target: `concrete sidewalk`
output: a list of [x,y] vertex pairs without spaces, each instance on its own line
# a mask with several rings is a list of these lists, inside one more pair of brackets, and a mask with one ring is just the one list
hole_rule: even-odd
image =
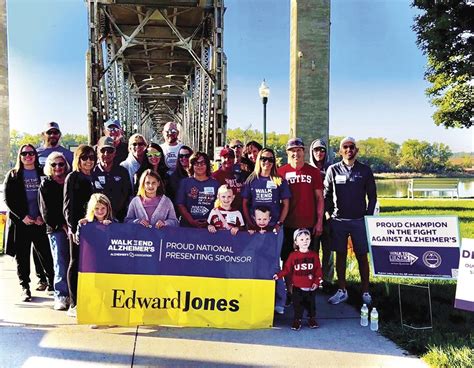
[[420,359],[408,356],[393,343],[380,335],[360,326],[358,311],[346,304],[331,306],[326,301],[328,295],[320,294],[317,299],[317,312],[320,329],[312,330],[304,326],[300,332],[291,331],[292,313],[291,307],[283,316],[275,316],[275,328],[264,330],[233,330],[190,328],[178,328],[151,326],[128,328],[123,327],[91,329],[88,325],[75,325],[75,320],[66,316],[65,312],[53,311],[53,299],[42,292],[33,291],[33,301],[29,303],[19,303],[20,290],[17,279],[15,261],[7,256],[0,256],[0,367],[97,367],[102,366],[125,367],[188,366],[217,367],[248,367],[252,366],[271,367],[319,367],[426,367]]

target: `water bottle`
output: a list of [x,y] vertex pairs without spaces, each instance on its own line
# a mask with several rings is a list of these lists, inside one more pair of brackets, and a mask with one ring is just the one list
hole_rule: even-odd
[[367,305],[364,303],[361,309],[360,320],[360,325],[363,326],[368,326],[368,317],[369,311]]
[[376,309],[377,308],[373,308],[370,315],[370,329],[373,331],[378,331],[378,313]]

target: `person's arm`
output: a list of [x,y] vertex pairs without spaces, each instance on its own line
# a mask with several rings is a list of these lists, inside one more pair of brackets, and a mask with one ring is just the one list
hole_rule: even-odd
[[9,211],[9,215],[12,220],[16,222],[24,221],[26,217],[30,217],[21,209],[21,206],[19,206],[17,185],[18,177],[16,177],[16,181],[11,171],[6,175],[4,183],[4,188],[3,199]]
[[334,184],[333,186],[334,178],[334,174],[332,168],[330,166],[326,172],[324,183],[324,207],[326,212],[330,217],[334,211],[333,193],[334,189]]
[[377,198],[376,186],[374,177],[372,172],[369,167],[368,172],[368,176],[367,180],[366,189],[368,201],[367,211],[367,215],[373,215],[376,206]]
[[280,215],[277,223],[275,224],[274,229],[278,233],[281,227],[281,225],[279,224],[283,224],[288,214],[289,208],[289,198],[285,198],[287,199],[283,199],[281,203]]
[[53,205],[45,203],[47,198],[48,198],[48,192],[45,183],[47,182],[43,181],[40,185],[38,192],[38,200],[39,210],[41,215],[43,219],[46,224],[54,229],[58,226],[58,224],[52,223],[51,218],[50,218],[48,209]]
[[317,220],[315,226],[313,230],[313,235],[318,236],[322,235],[323,229],[324,205],[324,200],[323,191],[320,189],[316,189],[315,192],[316,202]]
[[243,212],[245,220],[245,221],[247,224],[247,228],[253,228],[255,224],[254,224],[252,219],[250,215],[249,208],[249,202],[247,198],[243,198],[242,205]]
[[177,206],[179,211],[181,215],[190,226],[195,227],[206,227],[208,222],[204,223],[204,226],[199,222],[193,219],[193,218],[187,209],[185,205],[181,204],[178,204]]
[[136,202],[135,198],[137,198],[138,197],[134,197],[130,203],[128,209],[127,214],[124,220],[125,223],[139,223],[140,219],[139,220],[136,206]]
[[76,174],[75,176],[74,172],[67,176],[65,182],[64,186],[63,201],[63,212],[66,223],[68,227],[69,233],[75,234],[77,230],[77,223],[74,227],[73,221],[74,221],[73,215],[74,217],[74,187]]
[[168,209],[167,213],[167,217],[164,221],[165,225],[174,227],[179,226],[179,222],[177,218],[175,210],[173,204],[170,199],[164,196],[161,200],[165,199],[167,204],[167,209]]

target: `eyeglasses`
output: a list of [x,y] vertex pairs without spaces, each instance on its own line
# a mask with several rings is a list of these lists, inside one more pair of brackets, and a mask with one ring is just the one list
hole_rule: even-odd
[[50,130],[45,133],[48,135],[58,135],[61,133],[57,130]]
[[238,144],[230,147],[232,149],[243,148],[243,145],[242,144]]
[[51,162],[51,167],[53,168],[57,167],[61,168],[65,166],[65,163],[63,162],[55,163],[54,161],[52,164]]
[[188,158],[192,155],[189,153],[187,154],[178,154],[178,157],[179,159],[184,158]]
[[150,158],[157,157],[157,158],[161,157],[162,153],[161,155],[161,152],[150,152],[145,155],[148,155],[146,156]]
[[172,134],[177,134],[178,132],[179,131],[175,129],[171,129],[164,132],[169,135]]
[[194,164],[194,166],[204,166],[206,165],[206,161],[204,160],[200,160],[202,161],[196,161]]
[[143,146],[146,144],[143,142],[136,142],[132,143],[132,146],[136,147],[137,146]]
[[326,149],[322,147],[318,147],[314,148],[314,151],[326,152]]
[[267,162],[267,161],[271,163],[274,163],[275,161],[276,160],[272,157],[262,157],[259,159],[263,162]]
[[102,153],[106,153],[111,154],[115,152],[115,149],[110,147],[104,147],[100,149],[101,154]]
[[116,127],[110,127],[106,129],[110,132],[118,132],[120,129]]
[[19,154],[23,157],[26,157],[27,155],[30,156],[35,156],[35,152],[33,151],[24,151]]
[[343,145],[343,149],[348,149],[353,150],[355,149],[355,145]]
[[80,159],[83,161],[88,161],[86,160],[94,161],[96,160],[95,156],[91,154],[92,155],[86,155],[80,156]]

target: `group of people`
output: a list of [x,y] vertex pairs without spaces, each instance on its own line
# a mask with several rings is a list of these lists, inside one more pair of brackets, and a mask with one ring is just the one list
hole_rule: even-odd
[[[364,216],[373,214],[377,198],[374,177],[369,167],[357,161],[356,141],[348,136],[340,142],[341,161],[330,166],[326,143],[321,139],[314,140],[309,147],[310,163],[305,162],[305,143],[299,138],[291,138],[286,145],[288,164],[278,167],[274,151],[254,141],[245,144],[235,138],[220,151],[220,167],[213,172],[209,156],[181,143],[179,139],[179,124],[170,121],[163,127],[163,144],[149,143],[143,135],[135,133],[124,143],[120,121],[111,119],[104,124],[104,133],[95,146],[81,145],[72,153],[60,145],[61,132],[57,123],[48,122],[43,133],[44,143],[39,149],[28,143],[20,146],[15,167],[7,173],[4,184],[5,201],[8,208],[6,253],[15,257],[22,301],[31,301],[30,255],[32,243],[35,267],[39,280],[36,289],[54,295],[54,310],[67,310],[68,315],[75,316],[77,312],[77,289],[80,227],[89,222],[95,221],[107,225],[113,222],[126,222],[159,229],[168,226],[183,226],[207,229],[211,234],[224,229],[235,235],[240,231],[247,231],[251,234],[269,231],[285,233],[280,255],[284,268],[275,272],[276,287],[275,312],[282,314],[287,306],[294,304],[295,317],[292,329],[300,330],[304,306],[308,311],[310,328],[317,328],[314,299],[316,288],[328,289],[332,285],[334,274],[333,252],[335,251],[338,290],[328,301],[335,305],[348,299],[345,281],[348,236],[350,235],[359,266],[364,302],[370,304],[369,284],[368,247],[365,231]],[[318,260],[322,249],[322,263]]]

